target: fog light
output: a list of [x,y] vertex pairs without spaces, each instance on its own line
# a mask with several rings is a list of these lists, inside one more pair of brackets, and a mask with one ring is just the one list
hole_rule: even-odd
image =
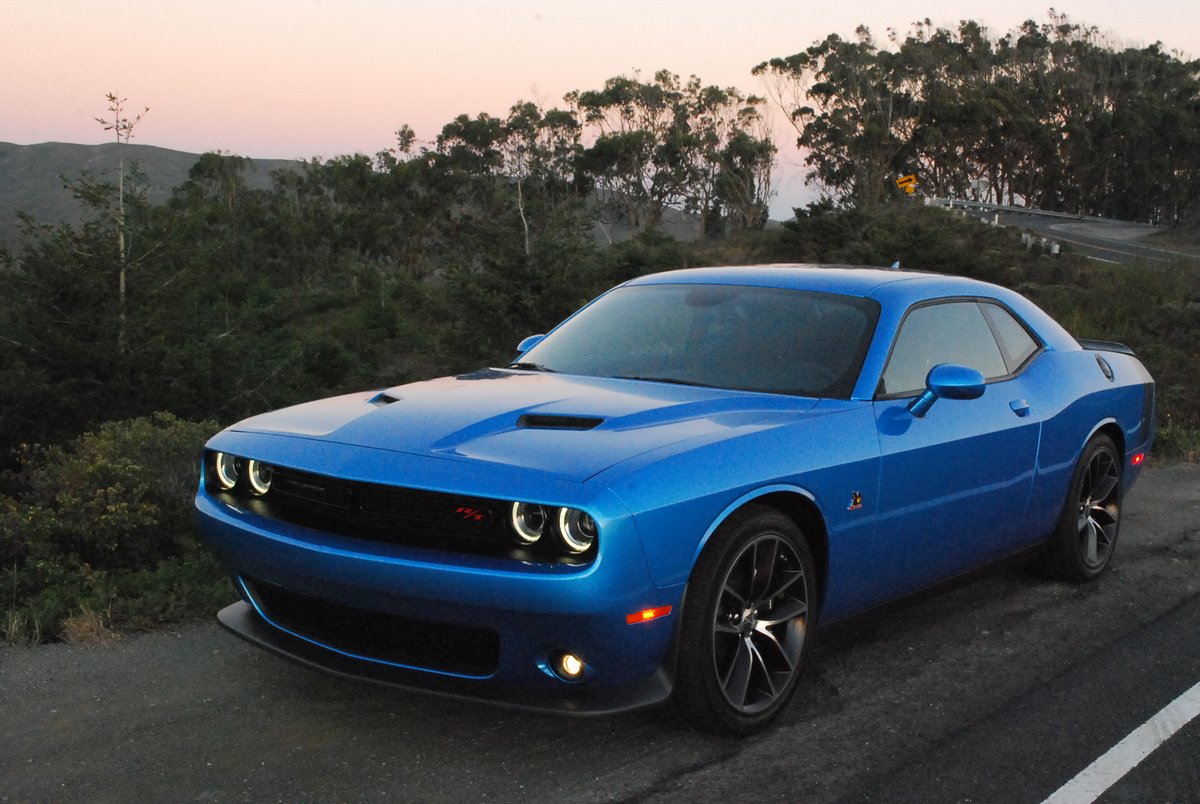
[[584,664],[581,658],[574,654],[570,653],[561,654],[556,664],[556,668],[561,676],[565,679],[574,681],[579,679],[583,674],[584,668]]

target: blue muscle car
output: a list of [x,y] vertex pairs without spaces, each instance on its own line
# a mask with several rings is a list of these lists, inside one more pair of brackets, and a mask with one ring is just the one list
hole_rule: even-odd
[[250,418],[214,436],[206,447],[197,507],[201,533],[230,571],[242,600],[220,612],[220,621],[237,635],[295,661],[348,676],[541,710],[598,713],[669,702],[687,721],[701,728],[745,733],[763,726],[789,701],[815,628],[1027,550],[1063,579],[1091,581],[1108,567],[1118,536],[1122,497],[1136,478],[1154,435],[1155,385],[1139,361],[1120,344],[1079,341],[1016,292],[965,278],[865,268],[776,265],[685,270],[640,277],[607,292],[544,336],[526,338],[511,366],[318,401]]

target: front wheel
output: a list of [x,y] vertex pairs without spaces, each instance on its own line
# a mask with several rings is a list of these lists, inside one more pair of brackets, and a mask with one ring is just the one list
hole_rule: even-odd
[[1076,467],[1068,494],[1054,536],[1046,549],[1045,563],[1051,574],[1064,580],[1086,582],[1096,579],[1109,564],[1116,545],[1120,521],[1122,463],[1115,444],[1108,436],[1099,433],[1087,443]]
[[793,521],[772,508],[752,507],[737,513],[719,528],[699,558],[688,587],[681,627],[673,705],[684,721],[701,730],[749,733],[765,726],[786,704],[796,689],[814,618],[816,583],[813,560],[805,539]]

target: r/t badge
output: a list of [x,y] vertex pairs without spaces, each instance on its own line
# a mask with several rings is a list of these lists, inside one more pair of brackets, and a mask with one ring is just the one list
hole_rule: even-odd
[[854,511],[862,509],[863,505],[863,500],[861,492],[857,491],[853,491],[851,494],[851,499],[850,504],[847,510]]

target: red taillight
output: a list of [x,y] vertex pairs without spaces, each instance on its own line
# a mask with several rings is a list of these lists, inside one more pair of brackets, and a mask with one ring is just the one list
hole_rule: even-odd
[[1133,455],[1131,459],[1131,465],[1136,466],[1140,465],[1144,462],[1145,458],[1145,452],[1140,452]]
[[645,609],[638,612],[631,613],[626,616],[626,622],[631,625],[649,621],[663,617],[670,614],[672,610],[671,605]]

